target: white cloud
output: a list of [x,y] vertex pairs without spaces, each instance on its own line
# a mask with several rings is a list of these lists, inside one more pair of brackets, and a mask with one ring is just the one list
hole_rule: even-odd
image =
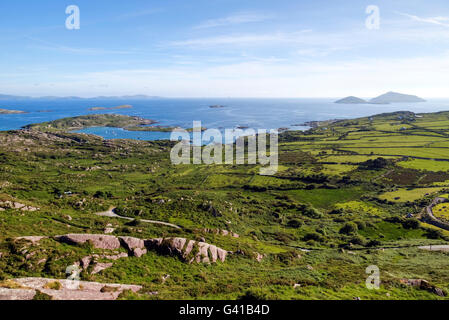
[[167,43],[172,46],[201,47],[207,47],[225,45],[270,45],[274,43],[296,43],[301,42],[301,36],[307,33],[311,32],[311,30],[301,30],[301,31],[289,33],[281,33],[283,32],[266,34],[243,34],[225,35],[212,37],[189,39]]
[[227,26],[247,23],[251,23],[264,21],[272,17],[267,15],[262,14],[246,13],[239,13],[224,18],[214,19],[208,20],[194,27],[194,29],[202,29]]
[[46,81],[41,81],[38,88],[34,87],[35,80],[25,84],[22,80],[13,81],[9,78],[0,77],[0,86],[9,92],[14,93],[12,89],[20,82],[20,91],[33,95],[43,95],[47,94],[93,96],[99,95],[144,94],[173,97],[339,97],[348,95],[373,96],[391,90],[419,95],[426,98],[447,96],[447,83],[449,83],[449,54],[436,57],[428,57],[404,59],[385,59],[381,61],[374,59],[349,60],[334,62],[268,61],[258,60],[217,66],[189,67],[190,66],[96,72],[91,72],[67,76],[52,76],[48,73]]
[[35,42],[39,43],[39,45],[32,45],[33,48],[41,49],[45,50],[58,51],[64,53],[76,54],[83,55],[106,55],[113,54],[124,55],[136,53],[135,51],[127,50],[111,50],[99,48],[89,48],[71,47],[63,45],[55,44],[49,42],[34,38],[26,37]]
[[418,16],[405,13],[398,13],[409,18],[415,21],[420,22],[436,25],[444,26],[445,27],[449,27],[449,17],[440,17],[442,16],[424,18]]

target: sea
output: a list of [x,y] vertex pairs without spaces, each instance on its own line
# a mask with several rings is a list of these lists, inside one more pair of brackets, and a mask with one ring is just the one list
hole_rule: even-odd
[[[224,133],[224,129],[246,128],[271,130],[270,129],[288,128],[292,130],[304,130],[309,127],[302,125],[306,122],[335,119],[347,119],[397,111],[411,111],[417,113],[444,111],[449,111],[449,100],[431,100],[421,103],[396,103],[384,105],[364,104],[334,104],[335,99],[261,99],[249,98],[245,99],[223,98],[190,98],[156,98],[141,100],[56,99],[0,100],[0,109],[22,110],[29,113],[23,114],[0,114],[0,131],[15,130],[29,124],[45,122],[62,118],[101,113],[110,113],[134,116],[156,120],[160,126],[192,128],[194,121],[201,121],[202,126],[211,129],[218,129]],[[170,139],[171,132],[135,132],[117,128],[97,127],[84,129],[76,132],[98,135],[106,139],[131,139],[152,141]],[[88,109],[95,107],[110,108],[126,104],[133,107],[129,109],[92,111]],[[224,106],[221,108],[209,108],[215,105]]]

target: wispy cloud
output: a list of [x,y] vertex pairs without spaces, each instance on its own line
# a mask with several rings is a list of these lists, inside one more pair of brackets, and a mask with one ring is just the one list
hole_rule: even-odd
[[118,20],[124,20],[128,19],[141,17],[149,15],[152,15],[161,12],[165,10],[158,8],[154,9],[143,10],[134,12],[125,13],[121,15],[116,19]]
[[203,47],[222,45],[235,45],[242,44],[249,45],[260,44],[285,43],[293,43],[300,42],[300,36],[306,33],[312,32],[309,30],[301,30],[301,31],[289,33],[282,33],[260,34],[243,34],[227,35],[212,37],[190,39],[170,42],[169,45],[174,46],[205,46]]
[[34,48],[45,50],[57,51],[65,53],[84,55],[106,55],[110,54],[125,55],[137,53],[135,51],[127,50],[111,50],[99,48],[87,48],[71,47],[63,45],[55,44],[49,42],[34,38],[27,38],[33,41],[39,43],[38,45],[33,45]]
[[401,15],[409,18],[415,21],[425,23],[442,26],[447,27],[449,27],[449,17],[444,17],[440,16],[434,17],[426,17],[428,18],[420,17],[418,16],[405,13],[398,13]]
[[251,23],[264,21],[272,18],[272,16],[262,14],[246,13],[240,13],[232,15],[222,18],[208,20],[194,27],[194,29],[202,29],[218,27],[243,24],[246,23]]

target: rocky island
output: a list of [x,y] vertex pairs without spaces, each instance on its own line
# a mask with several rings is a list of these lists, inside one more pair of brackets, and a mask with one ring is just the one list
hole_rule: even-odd
[[90,111],[108,110],[114,110],[125,109],[129,109],[134,108],[130,105],[120,105],[122,106],[110,107],[94,107],[87,109]]
[[24,114],[28,112],[16,110],[1,109],[0,107],[0,114]]
[[427,101],[414,95],[410,95],[393,92],[389,92],[384,94],[370,100],[366,100],[353,96],[351,96],[335,101],[335,103],[340,104],[379,104],[402,103],[414,103],[425,102]]

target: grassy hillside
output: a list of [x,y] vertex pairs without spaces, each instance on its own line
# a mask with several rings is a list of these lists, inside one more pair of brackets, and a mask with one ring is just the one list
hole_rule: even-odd
[[[145,239],[174,237],[201,240],[232,252],[223,264],[188,264],[176,257],[151,251],[139,258],[133,257],[114,261],[113,266],[97,274],[82,273],[83,280],[144,285],[144,289],[137,295],[129,295],[122,298],[167,299],[236,299],[245,295],[265,299],[440,299],[447,299],[430,292],[402,284],[400,279],[424,279],[444,290],[449,290],[448,252],[422,250],[417,247],[432,244],[449,244],[448,232],[417,221],[421,212],[438,194],[447,194],[449,189],[449,112],[416,115],[407,111],[357,119],[322,123],[307,132],[289,131],[280,135],[280,169],[274,177],[260,176],[257,165],[172,165],[169,158],[171,143],[119,140],[105,141],[98,137],[66,133],[70,129],[88,126],[141,126],[140,119],[134,124],[119,116],[105,115],[101,119],[89,116],[61,120],[26,127],[37,130],[0,133],[0,201],[15,201],[39,208],[35,213],[7,208],[0,212],[0,277],[4,279],[27,276],[64,278],[65,268],[88,254],[104,252],[87,246],[70,246],[47,238],[34,247],[13,239],[20,236],[52,236],[71,233],[103,234],[108,226],[114,228],[113,235]],[[381,290],[369,290],[365,287],[366,267],[376,265],[381,269]],[[134,221],[94,215],[115,206],[115,212]],[[182,229],[143,222],[144,219],[174,223]],[[239,234],[239,238],[215,233],[204,229],[226,230]],[[447,208],[442,204],[437,207],[436,215],[447,219]],[[168,280],[160,280],[168,274]]]

